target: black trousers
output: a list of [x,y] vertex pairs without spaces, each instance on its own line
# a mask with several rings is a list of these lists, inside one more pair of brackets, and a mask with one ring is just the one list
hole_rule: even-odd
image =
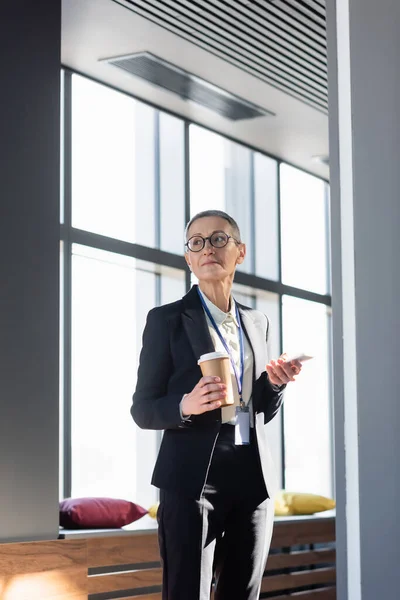
[[160,551],[163,565],[163,600],[209,600],[213,575],[215,579],[215,600],[258,600],[262,578],[271,539],[273,523],[273,501],[268,498],[262,474],[253,432],[251,436],[251,444],[246,446],[234,446],[234,426],[223,425],[216,444],[205,488],[200,500],[184,497],[178,493],[161,490],[158,514]]

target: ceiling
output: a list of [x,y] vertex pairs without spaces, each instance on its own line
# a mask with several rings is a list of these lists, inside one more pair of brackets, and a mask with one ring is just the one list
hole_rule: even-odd
[[[63,0],[62,41],[62,64],[112,85],[137,97],[281,158],[323,177],[329,178],[329,167],[313,160],[313,156],[326,156],[328,152],[327,83],[325,14],[325,0],[165,0]],[[206,108],[117,68],[104,60],[146,51],[184,71],[190,73],[274,114],[253,119],[232,121]]]

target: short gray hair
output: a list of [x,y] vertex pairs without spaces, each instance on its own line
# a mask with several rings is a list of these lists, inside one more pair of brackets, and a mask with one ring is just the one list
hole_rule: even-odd
[[187,239],[188,232],[192,224],[199,219],[207,217],[218,217],[226,220],[231,228],[235,238],[240,242],[241,240],[240,230],[238,225],[234,218],[223,211],[219,210],[205,210],[194,215],[190,220],[186,226],[185,231],[185,243]]

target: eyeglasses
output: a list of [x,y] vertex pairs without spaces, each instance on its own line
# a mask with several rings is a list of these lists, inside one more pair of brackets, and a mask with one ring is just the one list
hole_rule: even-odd
[[210,235],[212,236],[205,237],[198,235],[193,236],[187,241],[185,245],[190,251],[194,252],[198,252],[202,250],[205,246],[207,239],[210,243],[214,248],[221,248],[225,247],[228,243],[231,238],[235,243],[239,244],[240,242],[233,237],[223,232],[215,232]]

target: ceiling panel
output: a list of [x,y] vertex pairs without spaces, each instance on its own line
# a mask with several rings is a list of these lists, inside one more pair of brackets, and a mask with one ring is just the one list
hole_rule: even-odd
[[150,0],[113,0],[155,23],[229,62],[239,68],[325,113],[327,112],[327,61],[325,0],[319,0]]
[[[314,160],[315,156],[325,156],[329,152],[325,84],[321,85],[326,68],[325,51],[313,51],[312,44],[303,31],[296,30],[296,37],[273,23],[281,23],[278,14],[270,13],[268,19],[254,18],[255,8],[262,12],[262,3],[253,4],[251,12],[247,10],[244,2],[205,0],[139,3],[141,7],[152,8],[154,18],[145,17],[122,1],[108,0],[62,0],[62,64],[152,105],[279,158],[325,178],[329,177],[329,167]],[[190,100],[188,94],[173,93],[142,76],[132,76],[132,72],[112,66],[112,62],[128,56],[145,54],[155,56],[164,63],[190,75],[190,79],[206,81],[251,105],[265,109],[275,116],[260,116],[255,119],[233,119],[222,113],[220,101],[211,108]],[[319,25],[324,22],[325,9],[322,1],[285,0],[287,11],[293,8]],[[203,11],[213,6],[213,20],[205,20]],[[171,27],[165,27],[166,20],[155,22],[161,8]],[[196,31],[193,26],[195,13],[197,24]],[[211,36],[214,50],[210,50]]]

